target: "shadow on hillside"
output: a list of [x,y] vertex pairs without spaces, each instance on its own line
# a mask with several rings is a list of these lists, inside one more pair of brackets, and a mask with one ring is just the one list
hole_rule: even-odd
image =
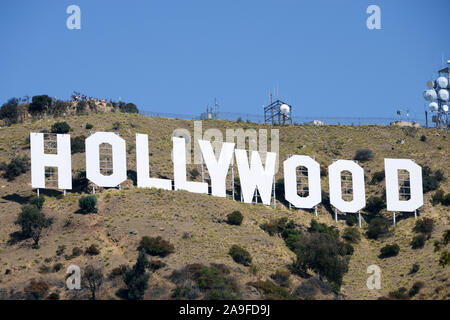
[[28,203],[30,203],[29,202],[33,196],[34,195],[24,196],[20,195],[16,193],[8,195],[2,197],[2,199],[18,203],[22,205]]
[[7,243],[10,245],[12,245],[20,242],[24,240],[29,239],[29,237],[25,235],[24,235],[22,231],[17,231],[9,234],[10,238]]

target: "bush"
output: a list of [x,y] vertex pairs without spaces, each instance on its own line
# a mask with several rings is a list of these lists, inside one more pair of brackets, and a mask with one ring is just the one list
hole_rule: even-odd
[[288,287],[290,282],[290,273],[288,270],[282,269],[280,269],[275,272],[275,273],[271,275],[271,277],[277,284],[281,286]]
[[425,142],[427,141],[427,137],[424,135],[423,134],[420,138],[420,141]]
[[85,253],[85,255],[89,255],[91,256],[100,254],[100,251],[97,245],[95,244],[91,244],[90,246],[86,248]]
[[420,234],[415,236],[414,236],[411,242],[411,245],[413,249],[416,249],[423,248],[424,245],[426,240],[426,236],[424,234]]
[[34,245],[37,246],[41,236],[42,230],[47,227],[51,225],[52,219],[46,217],[44,213],[39,210],[36,206],[32,205],[27,205],[22,207],[22,210],[14,224],[20,225],[21,229],[22,236],[27,237],[31,237],[34,241]]
[[45,203],[45,198],[41,197],[38,197],[37,196],[33,197],[30,201],[30,204],[33,205],[34,205],[39,209],[41,210],[43,207],[44,201]]
[[165,267],[166,265],[166,263],[165,263],[160,260],[151,260],[149,263],[149,270],[153,271],[153,272],[160,269]]
[[137,107],[134,103],[125,103],[121,102],[119,105],[120,111],[124,113],[139,113],[139,111]]
[[302,235],[296,244],[295,255],[296,253],[297,258],[293,265],[293,269],[301,274],[305,274],[310,269],[326,279],[337,287],[341,285],[343,276],[348,270],[348,259],[346,256],[349,252],[349,248],[345,248],[344,243],[334,236],[328,233],[320,232],[313,232],[313,233]]
[[89,130],[93,128],[95,126],[91,125],[93,124],[87,123],[86,122],[85,129]]
[[71,138],[71,153],[73,154],[77,153],[81,153],[85,152],[85,137],[83,136],[78,136],[74,138]]
[[177,286],[172,295],[173,298],[178,299],[197,299],[202,292],[205,299],[226,300],[236,299],[240,296],[238,286],[233,278],[229,276],[230,272],[229,268],[222,264],[212,264],[209,266],[198,264],[190,264],[179,270],[174,270],[169,279],[177,285]]
[[427,218],[425,217],[417,220],[413,229],[414,232],[426,234],[431,234],[434,228],[434,220],[431,218]]
[[368,199],[365,209],[368,212],[373,215],[377,215],[381,210],[385,208],[385,203],[383,199],[379,197],[373,196]]
[[443,171],[439,169],[433,172],[431,168],[427,166],[423,166],[422,168],[423,190],[424,193],[435,190],[439,188],[441,182],[444,180],[444,176]]
[[384,180],[385,178],[385,172],[383,171],[379,171],[374,173],[370,182],[371,185],[374,185]]
[[285,300],[290,298],[290,295],[286,288],[279,286],[268,280],[263,281],[259,280],[260,281],[252,282],[248,283],[248,285],[252,286],[258,290],[262,295],[263,293],[264,298],[268,300]]
[[409,299],[409,297],[407,293],[407,289],[404,287],[402,287],[398,289],[393,291],[389,292],[389,298],[394,299],[401,300],[405,300]]
[[71,129],[71,128],[67,122],[57,122],[52,125],[51,130],[52,133],[63,134],[68,133]]
[[150,276],[146,271],[148,264],[147,258],[145,252],[141,250],[138,257],[136,264],[132,268],[128,268],[124,275],[124,281],[127,286],[128,290],[128,299],[135,300],[141,300],[143,297],[148,286],[148,280]]
[[339,235],[339,231],[336,227],[332,226],[329,226],[324,223],[320,223],[316,221],[318,220],[312,219],[310,223],[310,227],[308,229],[309,232],[314,233],[312,232],[324,233],[328,234],[333,237],[337,238]]
[[370,239],[377,239],[381,236],[386,235],[389,231],[389,227],[387,222],[384,218],[380,217],[376,217],[372,219],[371,219],[368,226],[367,237]]
[[442,252],[440,257],[439,260],[439,265],[442,267],[444,267],[448,265],[450,261],[450,253],[449,251],[445,251],[443,252]]
[[344,239],[349,241],[353,243],[359,243],[359,242],[361,238],[360,232],[355,228],[352,228],[348,227],[344,229],[344,232],[342,236]]
[[127,265],[123,264],[117,267],[112,269],[110,276],[111,278],[124,275],[127,270]]
[[194,169],[190,170],[190,175],[192,180],[196,180],[196,179],[200,174],[197,168],[192,168]]
[[238,211],[233,211],[233,212],[227,215],[227,220],[228,224],[233,225],[241,225],[241,224],[243,220],[243,215]]
[[27,295],[29,299],[33,299],[37,300],[42,298],[49,289],[49,286],[45,281],[41,280],[38,281],[33,279],[25,288],[25,290],[24,290]]
[[79,206],[82,212],[87,213],[94,212],[95,214],[98,210],[96,207],[97,203],[97,199],[95,195],[88,195],[90,196],[85,196],[79,199]]
[[143,250],[148,254],[153,256],[157,256],[164,257],[174,252],[174,246],[168,241],[164,240],[159,236],[155,238],[147,237],[149,236],[144,236],[141,240],[138,248],[139,250]]
[[420,268],[419,264],[413,264],[409,272],[409,274],[414,274],[418,272]]
[[45,299],[48,300],[59,300],[60,298],[59,293],[53,292]]
[[380,258],[386,258],[390,257],[397,256],[400,250],[399,246],[396,244],[389,244],[380,249]]
[[445,193],[441,190],[437,190],[431,199],[431,203],[434,205],[440,204],[448,206],[449,204],[450,206],[450,193],[444,194]]
[[72,256],[72,258],[80,256],[82,253],[83,255],[83,251],[82,249],[78,247],[74,247],[72,250],[71,258]]
[[38,96],[34,96],[33,95],[31,104],[29,106],[29,111],[32,113],[41,113],[45,111],[49,108],[50,108],[52,103],[52,99],[47,95],[40,95]]
[[9,181],[11,181],[22,174],[27,172],[29,170],[30,166],[29,159],[27,156],[22,156],[24,157],[19,157],[13,158],[9,164],[3,163],[0,166],[0,170],[4,172],[3,177]]
[[251,256],[249,252],[243,248],[237,245],[234,245],[230,248],[229,253],[231,257],[232,257],[235,262],[241,264],[245,266],[249,266],[252,260]]
[[354,160],[360,161],[363,162],[370,160],[374,157],[373,152],[369,149],[360,149],[355,152]]
[[354,226],[358,222],[357,218],[353,215],[346,215],[345,220],[346,220],[346,224],[349,226]]
[[410,290],[409,289],[408,295],[409,297],[413,297],[414,296],[424,287],[424,283],[422,281],[418,281],[416,282],[415,282]]

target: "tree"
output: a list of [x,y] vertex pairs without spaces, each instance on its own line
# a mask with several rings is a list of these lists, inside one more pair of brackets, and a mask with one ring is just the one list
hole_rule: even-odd
[[241,225],[243,220],[243,215],[238,211],[233,211],[233,212],[227,215],[227,222],[231,225]]
[[91,298],[92,300],[96,300],[96,293],[99,289],[101,286],[103,282],[103,278],[104,278],[102,269],[98,268],[98,269],[91,265],[88,265],[85,269],[84,277],[91,292]]
[[44,213],[39,210],[35,205],[27,205],[23,207],[22,206],[22,210],[17,219],[15,224],[20,225],[22,230],[22,235],[26,237],[31,237],[34,241],[34,245],[38,246],[41,235],[43,229],[51,225],[52,219],[46,217]]
[[382,198],[374,196],[373,196],[368,199],[366,207],[366,211],[374,215],[377,215],[384,207],[385,209],[385,203]]
[[132,300],[141,300],[143,297],[148,286],[149,273],[145,272],[149,264],[144,250],[140,250],[138,258],[136,263],[133,267],[128,269],[124,275],[124,281],[127,286],[128,290],[128,298]]
[[387,234],[389,232],[389,228],[388,224],[384,218],[380,217],[376,217],[372,219],[371,219],[369,224],[368,226],[367,237],[371,239],[377,239],[380,237],[379,236]]
[[18,122],[19,114],[18,108],[19,100],[16,98],[11,98],[5,103],[4,103],[0,109],[0,119],[7,119],[10,125]]
[[51,106],[52,100],[48,95],[40,95],[38,96],[34,96],[33,95],[31,104],[29,106],[29,111],[32,113],[40,113],[46,110]]
[[363,162],[370,160],[374,157],[373,152],[369,149],[360,149],[355,152],[354,160],[360,161]]

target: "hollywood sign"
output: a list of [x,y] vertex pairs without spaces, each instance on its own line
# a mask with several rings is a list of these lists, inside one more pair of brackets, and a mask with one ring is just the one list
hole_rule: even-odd
[[[243,202],[251,203],[257,188],[263,204],[270,205],[275,172],[276,152],[267,152],[264,167],[258,151],[251,151],[250,164],[246,150],[235,149],[235,143],[224,142],[217,158],[210,141],[198,140],[202,156],[211,179],[211,195],[218,197],[226,197],[226,177],[231,165],[232,157],[235,156],[239,175]],[[86,169],[86,177],[98,187],[116,187],[127,179],[126,156],[126,141],[114,133],[108,132],[98,132],[85,139]],[[412,212],[423,205],[422,168],[410,159],[384,159],[387,207],[387,211]],[[284,176],[285,199],[296,208],[312,209],[322,201],[320,170],[320,164],[310,157],[303,155],[294,155],[283,162]],[[351,160],[337,160],[328,167],[330,203],[341,212],[355,213],[364,208],[366,204],[364,173],[363,168]],[[58,167],[58,189],[72,190],[70,134],[57,134],[57,154],[44,154],[44,133],[30,133],[32,188],[45,188],[45,167]],[[136,134],[136,159],[137,187],[172,190],[172,183],[171,179],[151,178],[150,174],[148,138],[147,134]],[[198,193],[208,194],[208,183],[190,181],[186,180],[186,150],[184,138],[172,137],[173,151],[174,189]],[[112,145],[112,175],[101,174],[99,146],[104,143]],[[399,193],[399,169],[409,172],[410,190],[410,199],[401,201]],[[297,170],[299,166],[306,167],[308,174],[308,196],[299,196],[297,190]],[[350,172],[352,179],[353,198],[350,202],[342,198],[341,174],[344,170]]]

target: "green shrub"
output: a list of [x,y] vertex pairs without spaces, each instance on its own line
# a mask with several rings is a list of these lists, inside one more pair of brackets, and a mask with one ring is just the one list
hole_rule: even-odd
[[241,225],[243,220],[243,215],[238,211],[233,211],[233,212],[227,215],[227,222],[232,225]]
[[88,195],[90,196],[85,196],[79,199],[79,206],[82,212],[87,213],[95,212],[93,213],[95,213],[99,210],[96,208],[97,202],[97,197],[94,195]]
[[409,272],[409,274],[414,274],[418,272],[420,268],[419,264],[413,264]]
[[82,253],[83,255],[83,251],[82,249],[78,247],[74,247],[72,250],[71,258],[72,256],[72,258],[80,256]]
[[34,280],[34,279],[30,281],[30,282],[25,288],[25,290],[24,290],[27,295],[28,299],[32,299],[37,300],[42,298],[49,289],[49,286],[45,281],[41,280]]
[[125,103],[121,102],[119,105],[120,111],[124,113],[139,113],[139,111],[137,107],[134,103]]
[[112,269],[110,276],[111,278],[119,276],[123,276],[127,270],[127,265],[123,264],[119,266]]
[[278,269],[275,273],[271,275],[271,277],[277,284],[281,286],[288,287],[290,282],[290,273],[288,270],[282,269]]
[[424,283],[422,281],[418,281],[416,282],[415,282],[409,291],[408,294],[409,297],[412,297],[419,293],[420,290],[424,287]]
[[346,215],[345,220],[346,220],[346,224],[349,226],[353,226],[358,223],[358,222],[357,218],[353,215]]
[[196,180],[196,179],[200,174],[200,173],[197,168],[192,168],[194,169],[190,170],[190,175],[192,180]]
[[74,138],[71,138],[71,153],[73,154],[77,153],[81,153],[85,152],[85,137],[83,136],[78,136]]
[[383,171],[378,171],[374,173],[370,182],[371,185],[374,185],[384,180],[385,178],[385,172]]
[[136,264],[132,268],[128,268],[124,275],[124,281],[127,286],[128,290],[128,299],[133,300],[142,300],[148,285],[148,280],[150,276],[146,271],[148,265],[148,261],[145,252],[140,249],[138,258]]
[[427,141],[427,137],[424,135],[423,134],[420,138],[420,141],[425,142]]
[[365,209],[368,212],[373,215],[377,215],[381,210],[385,208],[385,203],[383,199],[379,197],[373,196],[367,200],[367,203]]
[[359,243],[359,242],[361,238],[360,232],[357,230],[359,229],[353,228],[348,227],[344,229],[344,232],[342,236],[344,239],[349,241],[353,243]]
[[52,125],[51,130],[52,133],[63,134],[68,133],[71,129],[71,128],[67,122],[57,122]]
[[14,224],[20,225],[21,229],[22,236],[27,237],[31,237],[34,241],[34,245],[37,246],[41,236],[42,230],[50,226],[53,220],[51,218],[47,218],[44,213],[39,210],[36,206],[32,205],[26,205],[22,207],[22,210]]
[[177,285],[177,286],[172,295],[173,298],[178,299],[196,299],[203,293],[205,299],[222,300],[238,299],[240,295],[238,286],[234,279],[229,276],[230,272],[229,268],[222,264],[212,264],[209,266],[198,264],[190,264],[179,270],[174,270],[169,279]]
[[370,239],[377,239],[381,236],[388,234],[389,230],[389,226],[387,222],[384,218],[380,217],[376,217],[372,219],[371,219],[369,223],[367,233],[367,237]]
[[310,227],[308,229],[309,232],[313,232],[324,233],[328,234],[336,238],[339,236],[339,230],[334,226],[329,226],[324,223],[320,223],[316,221],[318,220],[312,219],[310,223]]
[[360,149],[355,152],[354,160],[356,160],[362,162],[364,162],[373,159],[374,156],[372,151],[369,149]]
[[27,172],[29,170],[30,166],[29,159],[27,156],[22,156],[24,157],[19,157],[13,158],[9,164],[3,163],[0,166],[0,171],[3,171],[3,177],[9,181],[11,181],[22,174]]
[[400,250],[400,247],[396,244],[389,244],[380,249],[380,258],[386,258],[390,257],[397,256]]
[[0,119],[6,119],[8,125],[17,123],[19,119],[19,108],[18,110],[19,99],[15,98],[10,98],[7,102],[2,105],[0,109]]
[[285,300],[290,298],[290,293],[284,287],[276,285],[272,281],[268,280],[264,281],[260,280],[259,281],[253,282],[247,284],[255,288],[263,295],[265,299],[270,300]]
[[148,254],[153,256],[157,256],[164,257],[174,252],[174,247],[170,242],[163,239],[160,236],[152,238],[153,237],[144,236],[141,240],[138,248],[139,250],[143,250]]
[[167,264],[160,260],[151,260],[149,263],[149,270],[153,271],[153,272],[160,269],[165,267],[166,265]]
[[398,289],[393,291],[389,292],[389,298],[399,300],[405,300],[409,299],[409,297],[407,293],[407,289],[404,287],[402,287]]
[[87,123],[86,122],[85,129],[89,130],[93,128],[95,126],[91,125],[93,124]]
[[97,245],[95,244],[91,244],[90,246],[86,248],[85,253],[86,255],[90,255],[91,256],[100,254],[100,251]]
[[57,251],[56,249],[56,254],[57,256],[61,256],[64,252],[66,248],[66,246],[64,245],[59,245]]
[[434,220],[431,218],[424,217],[422,218],[417,220],[413,229],[414,232],[426,234],[431,234],[434,228]]
[[415,249],[423,248],[424,245],[426,240],[426,236],[424,234],[420,234],[415,236],[414,236],[411,242],[411,246],[414,250]]
[[443,251],[439,259],[439,264],[441,267],[445,267],[449,264],[450,260],[450,252],[448,251]]
[[442,170],[438,169],[439,170],[433,171],[430,167],[426,166],[422,166],[422,172],[423,192],[426,193],[435,190],[439,188],[440,184],[444,179],[444,175]]
[[64,266],[63,263],[57,263],[53,265],[53,272],[57,272],[61,270]]
[[50,300],[59,300],[60,298],[59,293],[53,292],[51,293],[50,293],[48,297],[45,299]]
[[33,197],[30,201],[30,204],[34,205],[39,209],[41,210],[43,207],[44,201],[45,203],[45,198],[42,197],[38,197],[37,196]]
[[241,264],[245,266],[249,266],[252,260],[251,256],[249,252],[243,248],[237,245],[234,245],[230,248],[229,253],[231,257],[232,257],[235,262]]

